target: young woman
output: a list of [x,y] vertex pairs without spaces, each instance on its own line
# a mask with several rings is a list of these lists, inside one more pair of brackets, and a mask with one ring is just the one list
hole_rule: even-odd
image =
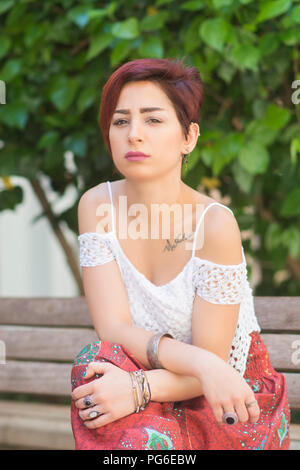
[[[252,292],[247,277],[247,268],[238,225],[231,209],[192,189],[181,181],[182,158],[193,150],[199,136],[199,116],[203,98],[203,84],[197,69],[171,59],[142,59],[126,63],[115,71],[104,86],[101,99],[100,124],[105,143],[116,168],[125,177],[119,181],[102,183],[84,193],[78,205],[80,260],[87,303],[99,341],[89,344],[76,357],[72,371],[72,426],[77,449],[172,449],[176,450],[241,449],[289,449],[290,414],[284,376],[273,369],[260,334],[260,328],[255,315]],[[169,232],[164,236],[163,224],[171,213],[169,208],[175,208],[182,217],[169,217]],[[162,210],[162,225],[154,212],[158,205]],[[134,152],[143,152],[144,158],[134,159]],[[109,209],[109,217],[103,219],[105,209]]]

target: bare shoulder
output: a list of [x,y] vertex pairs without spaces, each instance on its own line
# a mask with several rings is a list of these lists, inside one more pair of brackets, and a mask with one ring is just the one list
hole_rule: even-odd
[[105,193],[105,189],[106,183],[100,183],[84,192],[81,197],[78,204],[78,225],[79,233],[81,234],[85,232],[97,232],[97,208],[99,204],[107,202],[107,197]]
[[[111,230],[110,222],[107,222],[107,217],[110,211],[110,199],[108,185],[105,181],[89,189],[82,194],[78,204],[78,219],[79,233],[90,232],[107,232]],[[110,182],[113,195],[118,194],[120,186],[120,181]],[[100,218],[106,216],[104,220]]]
[[196,254],[201,258],[210,260],[220,264],[237,264],[242,262],[242,245],[241,234],[238,223],[231,209],[223,204],[221,205],[210,197],[207,205],[216,203],[206,211],[204,218],[204,225],[202,233],[203,239],[200,245],[200,249]]

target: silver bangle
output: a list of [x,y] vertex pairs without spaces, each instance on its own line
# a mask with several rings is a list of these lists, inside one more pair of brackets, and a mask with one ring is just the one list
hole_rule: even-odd
[[164,369],[164,368],[161,364],[158,358],[158,348],[160,339],[164,336],[166,336],[174,339],[172,335],[168,333],[155,333],[150,339],[147,346],[147,357],[152,369]]

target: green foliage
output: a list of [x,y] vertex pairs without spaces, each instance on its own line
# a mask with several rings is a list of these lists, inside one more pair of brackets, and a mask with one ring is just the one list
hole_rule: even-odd
[[[261,242],[255,246],[248,239],[243,242],[246,251],[257,259],[262,269],[262,280],[255,295],[299,295],[300,227],[300,130],[299,85],[291,86],[294,81],[299,80],[300,4],[298,0],[192,0],[183,2],[178,0],[117,0],[110,2],[91,0],[45,0],[41,2],[30,0],[1,0],[0,7],[0,79],[6,84],[6,103],[0,105],[0,133],[3,144],[0,150],[0,175],[4,183],[0,201],[0,210],[13,209],[22,202],[23,194],[20,188],[12,188],[9,176],[16,175],[32,178],[45,173],[59,197],[70,184],[78,188],[78,199],[85,190],[103,181],[117,179],[112,176],[113,165],[101,137],[98,121],[102,87],[114,69],[127,61],[145,57],[185,57],[185,63],[199,68],[205,84],[205,98],[201,116],[201,136],[190,158],[187,171],[183,168],[183,180],[194,188],[218,188],[223,196],[229,196],[241,230],[251,229]],[[56,221],[65,221],[73,231],[77,226],[77,200],[74,206],[56,217]],[[66,168],[64,153],[68,150],[73,152],[76,171],[71,174]],[[287,279],[277,285],[274,280],[276,272],[283,269],[288,271]],[[288,259],[299,269],[290,269]]]

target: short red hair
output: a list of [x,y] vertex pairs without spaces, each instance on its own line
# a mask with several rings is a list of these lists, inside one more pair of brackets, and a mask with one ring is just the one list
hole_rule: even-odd
[[204,98],[203,83],[197,67],[185,66],[182,59],[164,59],[148,58],[146,59],[139,59],[127,62],[115,70],[103,87],[101,98],[100,115],[100,127],[106,146],[111,156],[111,149],[109,139],[109,130],[113,114],[116,108],[120,93],[124,85],[129,82],[138,81],[150,81],[154,82],[160,86],[173,104],[175,110],[180,124],[186,138],[189,128],[191,122],[200,123],[200,110]]

